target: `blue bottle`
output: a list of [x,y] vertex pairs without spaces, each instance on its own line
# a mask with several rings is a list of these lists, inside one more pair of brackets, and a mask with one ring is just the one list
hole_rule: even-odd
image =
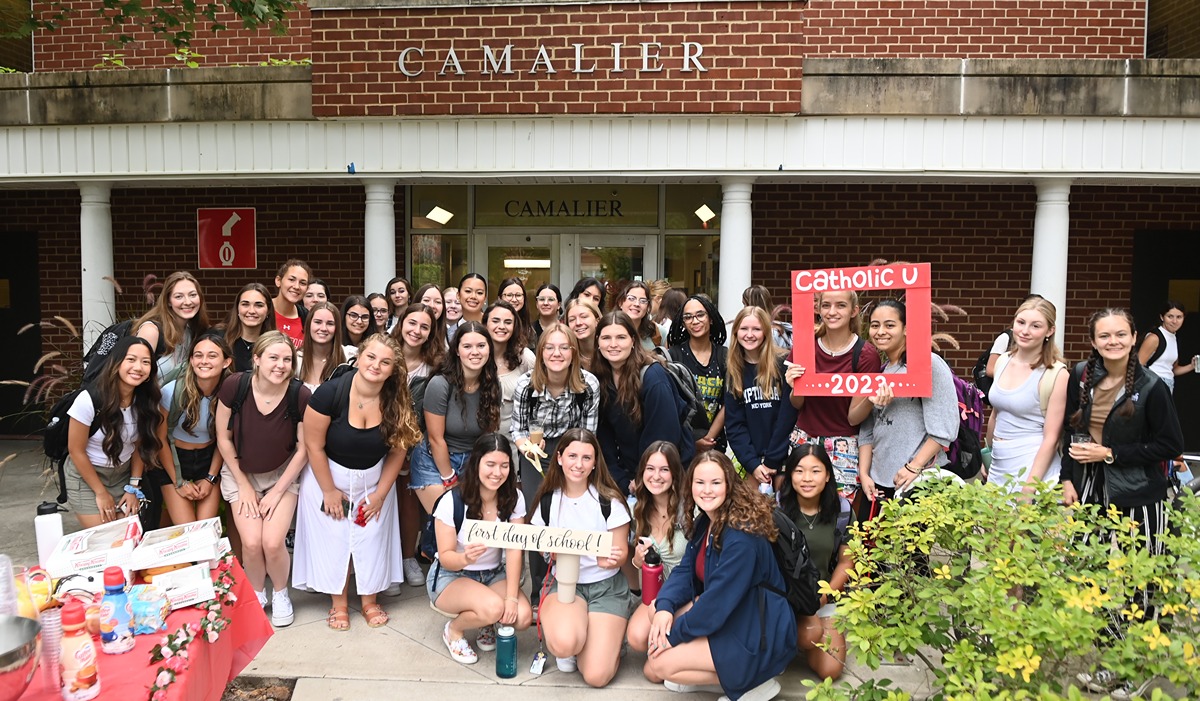
[[132,607],[125,590],[126,581],[122,570],[116,566],[106,568],[104,575],[105,592],[101,602],[100,610],[101,650],[107,654],[120,654],[132,650],[135,644],[132,626]]
[[517,641],[515,635],[515,627],[507,625],[499,625],[496,630],[497,637],[496,658],[496,673],[499,678],[510,679],[515,677],[517,672]]

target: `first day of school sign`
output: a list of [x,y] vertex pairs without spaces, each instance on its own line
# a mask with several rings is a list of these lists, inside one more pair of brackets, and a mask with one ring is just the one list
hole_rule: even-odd
[[[871,396],[886,382],[897,397],[928,397],[932,395],[931,356],[931,271],[929,263],[794,271],[791,275],[794,324],[793,361],[807,370],[795,383],[796,394],[806,396]],[[903,292],[907,309],[906,330],[907,363],[906,372],[894,374],[850,373],[817,373],[815,361],[816,340],[809,325],[802,322],[808,310],[813,310],[816,297],[820,292],[847,291],[859,292],[873,290],[893,291],[897,296]]]

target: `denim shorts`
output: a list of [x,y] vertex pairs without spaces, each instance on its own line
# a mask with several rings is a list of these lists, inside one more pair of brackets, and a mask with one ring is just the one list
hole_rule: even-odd
[[[415,489],[442,484],[442,478],[435,463],[427,440],[423,440],[413,449],[410,461],[411,472],[409,485],[410,489]],[[450,459],[451,465],[455,473],[461,477],[465,464],[470,454],[469,452],[458,453],[450,452]]]
[[460,578],[468,578],[489,587],[494,582],[506,579],[505,565],[503,561],[497,568],[489,570],[469,570],[455,571],[441,566],[436,562],[428,570],[426,582],[426,586],[431,602],[435,604],[443,591],[454,581]]

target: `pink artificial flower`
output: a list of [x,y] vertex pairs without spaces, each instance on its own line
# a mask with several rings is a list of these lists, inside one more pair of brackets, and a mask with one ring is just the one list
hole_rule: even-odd
[[165,701],[166,697],[166,693],[165,689],[160,689],[155,691],[151,698],[151,701]]
[[173,677],[169,671],[164,670],[159,672],[155,681],[155,685],[159,687],[166,687],[173,681]]
[[217,631],[209,631],[207,637],[209,644],[214,643],[218,640],[219,635]]
[[171,658],[174,653],[169,647],[165,647],[160,650],[160,655],[163,659],[167,659]]

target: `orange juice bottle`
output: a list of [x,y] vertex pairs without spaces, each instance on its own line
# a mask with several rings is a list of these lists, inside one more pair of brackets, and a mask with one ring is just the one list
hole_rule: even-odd
[[61,616],[63,633],[60,660],[62,687],[62,696],[65,701],[87,701],[98,697],[101,688],[97,662],[97,652],[92,639],[86,629],[86,618],[84,606],[77,601],[73,600],[63,607]]

